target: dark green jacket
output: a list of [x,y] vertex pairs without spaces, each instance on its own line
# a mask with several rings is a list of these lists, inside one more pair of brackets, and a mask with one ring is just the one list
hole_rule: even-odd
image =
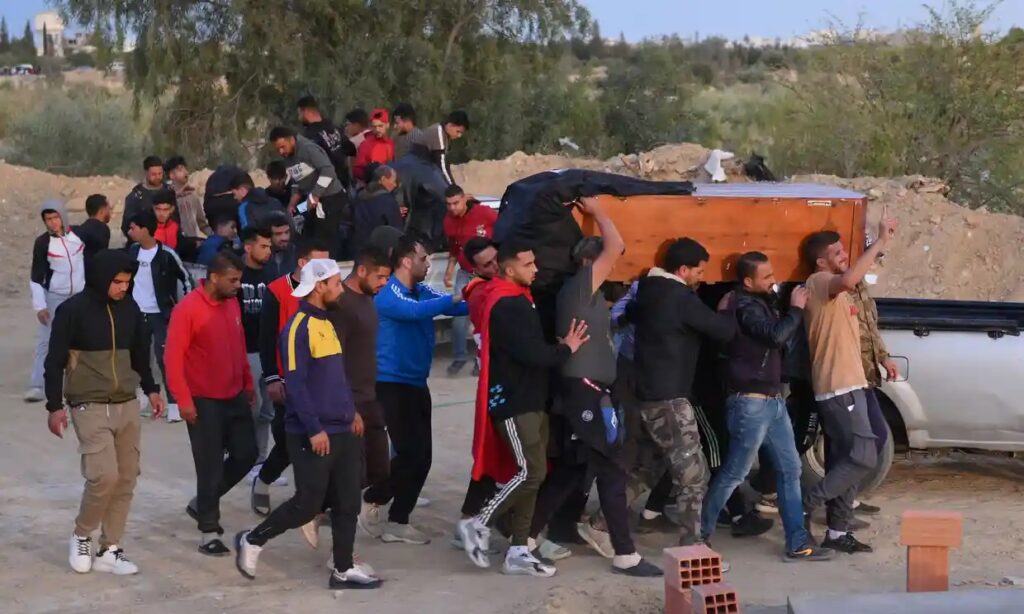
[[108,290],[113,278],[120,272],[134,272],[137,265],[126,252],[118,250],[104,250],[95,255],[86,274],[86,289],[61,304],[54,314],[44,376],[48,411],[57,411],[67,405],[72,407],[87,403],[123,403],[135,399],[136,389],[139,385],[146,394],[159,392],[150,368],[150,330],[130,293],[117,302],[108,298]]

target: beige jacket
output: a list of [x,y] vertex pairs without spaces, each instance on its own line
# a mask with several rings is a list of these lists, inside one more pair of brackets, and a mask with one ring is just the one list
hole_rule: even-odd
[[885,376],[878,366],[890,357],[878,327],[878,313],[876,303],[869,293],[867,284],[862,280],[850,295],[858,311],[858,318],[860,330],[862,363],[868,383],[873,387],[880,386]]
[[187,237],[208,237],[213,235],[212,229],[207,219],[200,199],[194,187],[188,184],[180,185],[174,184],[173,188],[176,195],[178,212],[181,222],[182,233]]

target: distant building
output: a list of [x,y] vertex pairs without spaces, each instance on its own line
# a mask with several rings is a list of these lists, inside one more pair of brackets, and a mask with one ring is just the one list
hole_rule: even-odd
[[33,22],[38,57],[49,54],[59,58],[64,56],[64,22],[57,12],[48,11],[35,15]]

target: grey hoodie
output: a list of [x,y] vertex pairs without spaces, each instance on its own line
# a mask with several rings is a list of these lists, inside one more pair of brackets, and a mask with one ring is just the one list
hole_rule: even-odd
[[319,146],[312,141],[301,135],[297,135],[293,154],[285,159],[288,174],[292,182],[293,190],[304,195],[311,194],[319,198],[336,194],[342,191],[343,187],[336,175],[335,167],[326,152]]
[[47,231],[37,237],[33,246],[30,279],[33,309],[38,311],[46,308],[46,292],[68,297],[82,291],[85,283],[84,258],[85,245],[81,239],[71,230],[63,202],[56,200],[46,200],[38,207],[41,221],[45,212],[52,211],[59,213],[63,222],[63,235],[55,235]]

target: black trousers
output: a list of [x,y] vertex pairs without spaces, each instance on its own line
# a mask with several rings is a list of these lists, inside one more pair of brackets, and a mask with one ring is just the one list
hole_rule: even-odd
[[356,409],[364,424],[363,442],[365,455],[365,470],[361,480],[364,486],[383,483],[388,479],[390,472],[390,451],[387,428],[382,407],[377,400],[356,403]]
[[319,456],[313,451],[308,437],[291,433],[285,436],[294,468],[296,492],[293,497],[276,508],[263,522],[250,532],[248,542],[262,547],[271,539],[289,530],[301,527],[310,521],[321,511],[327,497],[331,515],[334,567],[342,572],[351,568],[356,525],[360,507],[360,475],[362,471],[363,453],[361,439],[350,432],[329,435],[330,449],[326,456]]
[[461,510],[462,516],[467,518],[477,516],[482,510],[485,504],[497,493],[498,489],[494,480],[489,477],[485,476],[480,480],[470,480]]
[[373,483],[364,494],[365,502],[383,505],[394,500],[389,510],[389,521],[401,524],[408,524],[410,514],[414,508],[430,470],[432,459],[431,400],[429,388],[389,382],[378,382],[376,388],[378,400],[384,412],[384,418],[390,437],[393,455],[390,461],[390,475],[379,482]]
[[196,508],[199,532],[221,534],[219,502],[221,497],[231,490],[241,480],[254,465],[258,456],[253,419],[248,400],[244,392],[233,399],[225,400],[195,398],[197,417],[195,423],[187,426],[196,473]]
[[284,405],[274,403],[274,417],[271,423],[271,432],[273,436],[274,444],[262,466],[259,475],[259,479],[266,484],[270,484],[277,480],[291,463],[287,446],[284,422],[286,409]]
[[306,217],[304,234],[315,237],[325,242],[329,248],[329,252],[332,259],[345,259],[348,254],[347,242],[351,221],[351,205],[348,195],[344,190],[334,195],[321,197],[321,203],[325,217],[319,219],[311,208]]

